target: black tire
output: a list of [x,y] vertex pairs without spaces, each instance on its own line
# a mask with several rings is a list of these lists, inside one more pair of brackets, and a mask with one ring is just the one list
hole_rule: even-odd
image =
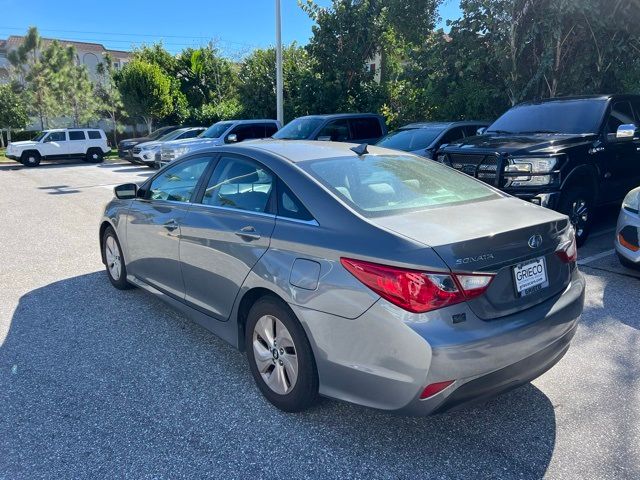
[[[262,394],[276,407],[286,412],[297,412],[307,409],[317,402],[319,381],[315,361],[311,347],[303,328],[293,312],[285,303],[273,296],[266,296],[259,299],[251,308],[249,312],[246,325],[245,344],[250,369],[256,383]],[[289,392],[282,394],[273,391],[267,384],[260,373],[255,359],[253,342],[254,330],[258,321],[266,315],[275,317],[285,326],[294,343],[298,369],[296,381]],[[277,360],[273,359],[274,366]]]
[[[102,248],[102,252],[101,252],[107,275],[112,285],[116,288],[121,290],[125,290],[133,288],[133,285],[126,280],[127,272],[126,265],[122,253],[122,249],[116,234],[112,227],[107,227],[103,235]],[[116,278],[112,272],[110,266],[107,253],[110,242],[107,241],[111,238],[114,240],[119,252],[120,262],[120,275]]]
[[29,167],[35,167],[39,165],[41,161],[41,155],[36,151],[25,151],[21,156],[20,161],[24,166]]
[[594,208],[594,195],[589,189],[577,186],[568,188],[561,196],[558,209],[562,213],[566,214],[570,219],[576,231],[576,242],[578,247],[582,246],[588,237],[593,222]]
[[99,163],[103,162],[104,158],[104,154],[101,149],[97,148],[92,148],[87,151],[87,152],[84,160],[89,163]]
[[629,269],[637,271],[640,271],[640,265],[633,262],[632,262],[623,256],[616,252],[618,258],[621,265]]

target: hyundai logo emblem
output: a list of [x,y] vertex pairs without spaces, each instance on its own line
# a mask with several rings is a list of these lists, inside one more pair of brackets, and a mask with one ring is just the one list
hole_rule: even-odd
[[542,236],[538,234],[531,236],[528,241],[528,243],[529,247],[533,249],[538,248],[542,245],[543,241]]

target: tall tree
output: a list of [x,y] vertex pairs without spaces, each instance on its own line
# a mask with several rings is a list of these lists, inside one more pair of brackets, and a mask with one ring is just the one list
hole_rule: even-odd
[[116,75],[116,80],[126,111],[133,117],[141,117],[146,124],[149,134],[152,130],[154,121],[169,114],[173,106],[171,94],[171,80],[156,64],[152,64],[139,60],[135,60],[125,65]]
[[0,84],[0,147],[4,147],[4,138],[2,132],[3,128],[7,130],[7,141],[11,141],[11,129],[22,129],[26,127],[29,120],[24,97],[19,92],[16,84]]

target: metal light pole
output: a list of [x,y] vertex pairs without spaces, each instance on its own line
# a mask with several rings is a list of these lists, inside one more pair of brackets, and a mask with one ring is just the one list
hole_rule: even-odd
[[282,126],[284,124],[283,103],[283,79],[282,56],[281,22],[281,4],[280,0],[275,0],[276,18],[276,86],[277,108],[277,119]]

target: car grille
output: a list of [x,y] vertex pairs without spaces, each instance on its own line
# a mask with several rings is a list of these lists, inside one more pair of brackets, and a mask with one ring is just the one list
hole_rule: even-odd
[[498,186],[499,158],[495,155],[469,154],[462,154],[454,153],[448,155],[449,164],[454,168],[470,175],[492,185]]
[[141,148],[139,147],[134,147],[132,150],[133,153],[135,154],[139,154],[141,152]]

